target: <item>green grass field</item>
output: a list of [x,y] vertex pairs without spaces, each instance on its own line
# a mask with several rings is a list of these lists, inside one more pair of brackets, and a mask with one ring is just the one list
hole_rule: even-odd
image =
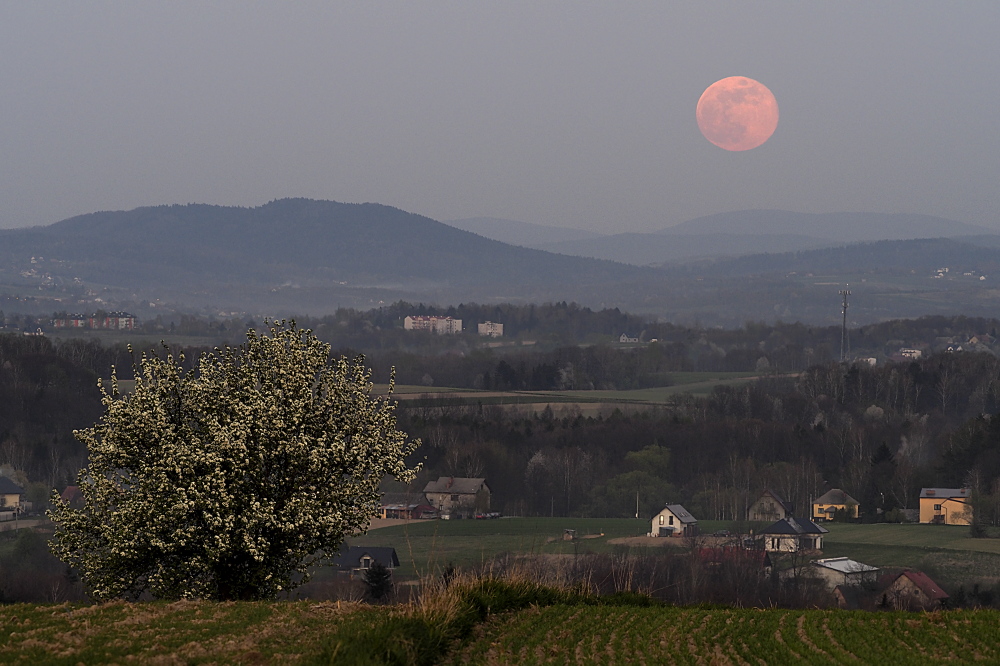
[[[395,396],[409,405],[429,404],[436,405],[540,405],[550,403],[599,403],[611,406],[628,405],[648,406],[670,404],[678,394],[708,395],[715,386],[744,384],[757,379],[760,375],[754,372],[677,372],[668,374],[669,386],[632,390],[524,391],[493,392],[443,387],[429,387],[409,385],[396,385]],[[384,394],[388,389],[387,385],[375,385],[376,394]]]
[[[437,572],[451,565],[466,569],[479,567],[501,554],[565,554],[612,551],[616,548],[608,540],[619,537],[644,535],[649,529],[648,521],[631,519],[543,518],[506,518],[495,520],[418,521],[379,529],[349,540],[350,545],[390,546],[396,549],[401,562],[400,575],[407,578]],[[950,586],[975,582],[1000,583],[1000,539],[973,539],[968,537],[968,528],[909,524],[855,524],[825,523],[830,532],[825,538],[823,557],[847,556],[876,567],[910,567],[924,570],[940,583]],[[731,523],[720,521],[700,521],[702,534],[709,534],[722,529],[735,529]],[[596,538],[578,539],[576,543],[561,540],[565,529],[575,529],[578,536],[604,534]]]
[[433,574],[451,565],[465,569],[480,567],[502,553],[525,554],[574,554],[574,542],[561,540],[565,529],[575,529],[578,536],[604,534],[599,538],[579,539],[575,545],[577,552],[602,552],[614,548],[607,543],[612,538],[645,534],[649,529],[649,521],[627,519],[550,518],[504,518],[495,520],[417,521],[370,531],[367,535],[350,539],[349,545],[390,546],[395,548],[400,559],[399,576],[406,577]]

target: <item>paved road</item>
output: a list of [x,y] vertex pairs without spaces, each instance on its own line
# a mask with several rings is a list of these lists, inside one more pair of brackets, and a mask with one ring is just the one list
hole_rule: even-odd
[[27,519],[9,520],[11,521],[0,522],[0,532],[11,531],[11,530],[38,526],[47,520],[43,519],[33,518],[25,518]]

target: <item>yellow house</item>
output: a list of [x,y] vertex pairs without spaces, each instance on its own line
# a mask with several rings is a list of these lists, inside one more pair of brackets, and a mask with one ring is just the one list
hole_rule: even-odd
[[844,491],[840,489],[832,489],[812,502],[812,520],[833,520],[836,512],[840,510],[846,511],[848,518],[858,518],[858,512],[859,502]]
[[972,520],[972,507],[970,503],[970,489],[940,488],[922,488],[919,498],[919,523],[927,524],[970,525]]
[[24,491],[22,488],[7,477],[0,476],[0,511],[15,511],[20,510]]

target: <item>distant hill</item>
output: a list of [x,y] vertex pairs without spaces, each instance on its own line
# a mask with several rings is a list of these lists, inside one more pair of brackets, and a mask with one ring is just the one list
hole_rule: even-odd
[[849,213],[811,214],[776,210],[746,210],[701,217],[656,232],[618,234],[597,239],[563,240],[537,244],[533,246],[551,252],[611,260],[638,265],[652,265],[716,257],[733,257],[756,253],[777,253],[821,248],[868,241],[970,236],[996,233],[983,227],[931,216],[907,214]]
[[600,238],[538,244],[539,249],[570,255],[603,259],[638,265],[653,265],[704,258],[735,257],[749,253],[806,249],[829,246],[828,241],[808,236],[792,234],[711,234],[668,235],[657,233],[623,233]]
[[514,245],[539,249],[543,244],[603,238],[601,234],[575,229],[536,224],[497,218],[480,217],[465,219],[444,221],[444,224],[491,239]]
[[[64,282],[77,277],[90,284],[182,296],[198,293],[230,302],[236,293],[240,303],[290,303],[309,292],[310,303],[337,302],[329,294],[354,289],[377,290],[371,296],[465,293],[514,297],[543,285],[608,283],[642,276],[642,269],[610,262],[564,256],[509,245],[460,230],[419,215],[379,204],[351,204],[288,198],[254,208],[190,205],[158,206],[119,212],[101,212],[78,216],[46,227],[0,231],[0,277],[9,281],[25,272],[44,273]],[[260,298],[284,290],[282,297]]]
[[806,251],[749,255],[733,259],[724,259],[700,264],[692,270],[697,273],[718,276],[740,276],[777,274],[794,272],[833,275],[844,275],[870,273],[912,272],[928,274],[942,268],[991,274],[1000,279],[1000,255],[995,248],[1000,245],[1000,236],[976,237],[976,244],[957,239],[940,238],[897,241],[882,241]]
[[757,235],[777,235],[792,234],[841,243],[851,243],[867,241],[949,237],[995,233],[995,231],[979,226],[933,216],[913,214],[839,213],[809,214],[779,210],[744,210],[701,217],[655,232],[663,235],[720,234]]

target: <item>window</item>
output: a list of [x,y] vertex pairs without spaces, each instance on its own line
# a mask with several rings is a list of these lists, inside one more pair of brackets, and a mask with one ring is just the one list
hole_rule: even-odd
[[940,511],[942,507],[942,505],[940,504],[935,504],[933,508],[934,508],[935,511]]
[[671,515],[669,518],[669,525],[671,525],[671,527],[674,523],[674,516]]
[[663,526],[665,522],[665,518],[662,514],[658,516],[659,520],[659,525]]
[[457,502],[459,499],[459,495],[455,494],[451,495],[451,501],[453,502]]
[[372,558],[368,556],[364,556],[360,561],[362,569],[369,569],[372,562]]

